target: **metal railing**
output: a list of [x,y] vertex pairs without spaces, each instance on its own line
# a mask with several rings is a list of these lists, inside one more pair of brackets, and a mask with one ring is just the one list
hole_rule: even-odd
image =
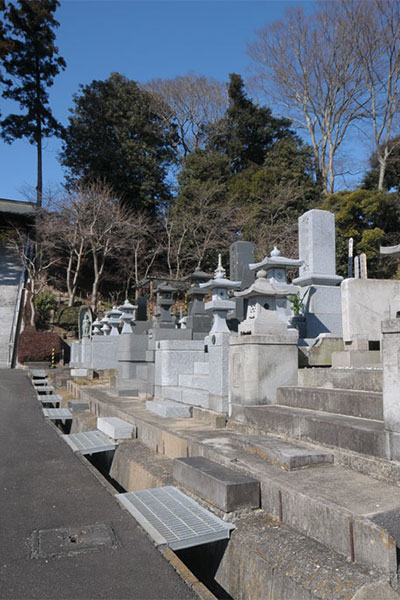
[[27,233],[26,245],[25,243],[23,266],[19,282],[17,296],[13,316],[12,326],[8,346],[8,355],[7,368],[15,368],[17,357],[18,338],[19,336],[22,318],[23,309],[25,302],[25,286],[27,279],[27,273],[25,257],[32,255],[32,245],[28,234]]

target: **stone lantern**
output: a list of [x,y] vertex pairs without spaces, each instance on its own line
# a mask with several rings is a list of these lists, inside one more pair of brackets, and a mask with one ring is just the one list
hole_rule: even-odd
[[110,312],[109,310],[109,313],[108,322],[111,327],[110,336],[114,336],[119,335],[118,327],[119,327],[121,317],[122,313],[115,305]]
[[109,324],[109,319],[108,317],[109,313],[107,312],[100,322],[102,323],[101,331],[103,332],[104,336],[106,336],[110,335],[111,329],[110,325]]
[[99,319],[97,317],[96,319],[92,324],[93,329],[92,331],[92,335],[95,336],[100,336],[103,334],[101,330],[102,325],[101,321],[97,320]]
[[194,338],[201,338],[210,331],[212,319],[210,315],[205,312],[205,308],[204,297],[207,295],[208,291],[199,287],[199,284],[209,281],[212,277],[212,275],[201,270],[200,266],[198,265],[193,272],[184,279],[191,281],[191,286],[187,293],[189,299],[188,314],[186,318],[186,327],[193,330]]
[[137,305],[132,305],[127,298],[124,303],[117,308],[122,312],[121,317],[122,322],[123,320],[123,326],[121,334],[132,334],[133,332],[132,328],[131,323],[134,318],[134,312],[137,308]]
[[218,266],[215,272],[214,278],[205,283],[200,284],[200,288],[204,290],[212,290],[212,300],[205,304],[205,310],[213,314],[213,323],[210,335],[218,333],[230,333],[226,323],[227,316],[229,311],[235,308],[235,302],[228,299],[228,290],[240,289],[241,282],[230,281],[225,276],[227,271],[222,267],[221,256],[219,253]]
[[175,321],[174,321],[170,311],[171,307],[174,303],[173,294],[176,290],[171,285],[164,281],[156,287],[157,301],[157,309],[155,318],[154,328],[175,328]]
[[[276,311],[276,316],[286,324],[293,316],[293,312],[288,297],[298,293],[298,288],[294,285],[287,283],[287,270],[291,268],[298,268],[303,264],[303,260],[291,259],[281,256],[279,249],[275,247],[270,255],[258,263],[253,263],[248,266],[252,270],[257,270],[256,280],[250,287],[243,291],[235,292],[235,296],[247,300],[247,307],[246,322],[251,315],[253,321],[257,305],[267,310]],[[261,312],[257,309],[257,313],[260,317]]]

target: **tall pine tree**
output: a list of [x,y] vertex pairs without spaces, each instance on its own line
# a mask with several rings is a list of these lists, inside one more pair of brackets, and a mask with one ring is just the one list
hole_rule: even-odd
[[2,93],[3,97],[19,103],[21,114],[10,114],[0,122],[2,128],[1,135],[6,142],[11,143],[17,139],[26,138],[37,148],[37,204],[41,207],[43,191],[42,170],[42,144],[43,138],[62,135],[62,127],[52,115],[47,89],[53,84],[54,77],[67,66],[64,59],[58,55],[58,49],[55,45],[55,35],[53,30],[60,25],[54,18],[54,13],[59,4],[58,0],[18,0],[18,2],[3,5],[4,19],[4,39],[8,41],[2,61],[4,89]]

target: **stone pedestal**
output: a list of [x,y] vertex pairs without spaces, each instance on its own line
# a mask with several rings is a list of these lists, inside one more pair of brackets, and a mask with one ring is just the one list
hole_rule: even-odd
[[229,340],[232,334],[228,332],[211,333],[204,340],[208,353],[209,367],[208,381],[209,409],[221,413],[228,414],[229,375]]
[[83,337],[81,341],[81,364],[80,366],[84,368],[89,368],[91,367],[92,357],[92,342],[90,338]]
[[400,460],[400,319],[389,319],[382,322],[383,347],[382,351],[383,371],[383,414],[385,431],[387,432],[387,458],[394,460]]
[[117,353],[118,355],[118,340],[120,336],[113,336],[95,336],[91,341],[91,361],[90,366],[94,369],[116,369],[118,365]]
[[244,406],[276,404],[276,390],[280,386],[297,384],[298,361],[298,352],[297,348],[298,334],[297,330],[288,330],[285,327],[285,331],[269,333],[242,335],[230,338],[229,367],[229,413],[232,420],[244,421]]

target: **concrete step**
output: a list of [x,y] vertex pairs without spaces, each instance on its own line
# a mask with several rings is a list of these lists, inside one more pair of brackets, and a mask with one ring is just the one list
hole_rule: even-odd
[[303,387],[334,388],[369,391],[382,392],[382,368],[314,368],[309,368],[299,369],[298,374],[298,385]]
[[204,390],[208,390],[208,375],[196,374],[183,374],[179,376],[179,386],[196,389]]
[[260,486],[258,481],[239,472],[228,468],[201,456],[185,458],[175,458],[173,468],[173,476],[176,481],[186,488],[194,492],[208,502],[227,513],[245,508],[252,509],[260,508]]
[[320,388],[311,388],[286,386],[277,389],[277,404],[298,408],[303,408],[318,411],[376,420],[383,420],[383,408],[382,393],[378,392],[361,391]]
[[350,450],[361,454],[383,458],[386,458],[386,442],[383,421],[366,419],[321,412],[317,412],[312,410],[275,405],[259,406],[245,407],[244,413],[247,423],[259,429],[277,433],[293,439],[302,439],[335,447]]
[[160,400],[155,399],[153,400],[146,401],[146,409],[151,412],[155,414],[164,418],[190,418],[192,415],[190,406],[169,400],[159,399]]
[[287,471],[292,471],[296,469],[303,469],[309,467],[314,467],[321,465],[332,464],[334,459],[332,454],[310,446],[293,443],[275,436],[268,435],[260,436],[244,435],[240,441],[243,447],[246,451],[256,455]]
[[209,364],[208,360],[203,362],[195,362],[194,365],[194,372],[195,374],[204,375],[208,375],[209,373]]
[[208,392],[204,390],[187,388],[178,386],[166,386],[162,388],[163,398],[166,399],[173,400],[177,402],[188,404],[192,406],[198,406],[204,408],[208,408],[209,403],[208,398]]
[[[127,410],[125,418],[137,426],[138,440],[152,450],[170,458],[197,456],[201,455],[222,465],[239,471],[261,482],[261,505],[266,514],[273,519],[278,531],[282,522],[296,531],[324,545],[320,547],[320,559],[325,552],[334,551],[340,553],[345,560],[354,561],[369,568],[377,568],[396,576],[397,568],[396,544],[400,547],[400,532],[397,525],[400,519],[400,464],[363,455],[356,455],[349,451],[333,451],[335,457],[342,455],[350,463],[354,456],[356,471],[337,464],[322,464],[309,469],[296,469],[288,471],[270,457],[265,458],[243,446],[245,430],[242,424],[235,428],[232,422],[226,429],[214,429],[192,419],[174,420],[160,422],[159,417],[145,410],[143,401],[136,400]],[[106,393],[99,390],[85,389],[85,395],[91,394],[92,410],[99,414],[122,416],[124,407],[116,407]],[[254,424],[247,429],[262,431],[262,437],[281,439],[267,432],[271,414],[260,413],[254,417]],[[320,413],[320,415],[354,422],[363,420]],[[255,407],[263,410],[267,408],[293,412],[297,409],[279,407]],[[314,449],[322,454],[327,452],[325,447],[313,445]],[[296,441],[296,445],[307,448],[311,445]],[[370,431],[373,421],[365,421]],[[311,411],[296,411],[304,414]],[[366,473],[374,472],[373,477]]]

